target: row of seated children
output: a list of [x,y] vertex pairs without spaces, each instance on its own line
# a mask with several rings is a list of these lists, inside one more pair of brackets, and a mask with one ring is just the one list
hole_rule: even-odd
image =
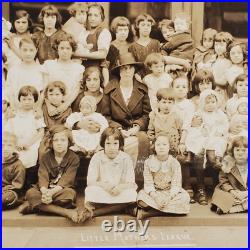
[[[63,125],[52,128],[50,140],[50,149],[40,161],[39,176],[37,184],[28,190],[26,194],[27,201],[19,207],[22,214],[45,212],[56,214],[66,217],[77,223],[83,222],[92,217],[123,211],[140,219],[165,214],[188,214],[190,209],[188,193],[182,188],[181,177],[181,167],[178,161],[169,154],[169,143],[168,136],[163,133],[156,136],[154,152],[145,162],[144,174],[144,188],[137,193],[137,188],[132,161],[129,155],[122,151],[124,140],[119,129],[109,127],[102,133],[100,145],[103,149],[96,153],[91,160],[88,173],[87,186],[85,190],[85,206],[81,209],[75,209],[76,194],[74,183],[79,162],[79,157],[69,149],[72,143],[71,132]],[[222,169],[219,176],[219,183],[212,198],[212,210],[216,210],[218,214],[248,211],[247,173],[248,149],[248,143],[246,137],[240,136],[234,138],[223,161]],[[2,192],[2,204],[5,209],[17,206],[20,193],[25,181],[25,169],[16,152],[17,141],[15,135],[5,132],[3,141]]]

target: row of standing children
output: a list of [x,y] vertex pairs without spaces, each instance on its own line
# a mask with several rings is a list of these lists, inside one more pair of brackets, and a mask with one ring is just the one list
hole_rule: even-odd
[[[148,131],[149,139],[153,142],[163,131],[168,135],[171,154],[181,162],[184,186],[189,192],[192,203],[194,198],[190,181],[190,168],[185,166],[193,163],[198,186],[198,200],[200,204],[207,204],[207,198],[204,191],[204,164],[212,165],[220,169],[223,164],[222,158],[226,150],[229,132],[230,142],[234,141],[236,136],[247,135],[247,97],[248,77],[244,67],[247,67],[247,53],[244,44],[233,41],[233,37],[227,32],[217,32],[212,29],[205,30],[202,39],[202,45],[195,50],[189,30],[190,18],[182,12],[173,20],[164,20],[158,25],[165,41],[162,45],[155,39],[150,38],[151,29],[155,22],[153,18],[146,14],[137,17],[134,27],[138,39],[129,44],[130,23],[126,17],[116,17],[110,27],[117,37],[111,44],[111,33],[103,27],[104,15],[103,8],[96,4],[87,7],[76,2],[70,9],[72,17],[68,27],[78,27],[76,23],[81,24],[81,32],[68,35],[64,31],[70,32],[66,25],[61,29],[61,17],[57,9],[51,5],[44,7],[38,18],[44,26],[44,30],[30,35],[31,25],[28,13],[24,11],[17,11],[13,24],[15,34],[6,33],[4,54],[8,67],[7,80],[3,79],[3,90],[5,91],[3,111],[4,127],[18,138],[17,148],[20,159],[26,169],[26,180],[36,181],[38,152],[39,144],[43,145],[42,154],[51,152],[51,125],[66,123],[68,128],[73,130],[74,144],[71,149],[89,158],[97,151],[98,146],[87,142],[86,138],[93,138],[97,142],[103,130],[108,126],[106,119],[96,112],[101,112],[102,89],[112,77],[109,72],[109,65],[115,65],[122,53],[131,52],[137,61],[145,64],[135,77],[147,85],[152,109]],[[152,196],[158,205],[175,197],[167,192],[157,195],[152,191]],[[41,199],[47,202],[52,200],[52,196],[61,192],[47,185]],[[169,189],[166,179],[168,171],[163,169],[156,179],[161,182],[165,189]],[[148,196],[142,195],[141,207],[145,208],[145,203],[154,208],[151,202],[147,203]],[[69,216],[77,220],[87,213],[80,214],[75,212]],[[248,148],[244,139],[236,148]],[[146,163],[156,163],[159,159],[152,156]],[[73,54],[81,60],[81,64],[72,59]],[[179,191],[186,207],[186,196]],[[181,184],[181,176],[176,174],[178,180],[173,182]],[[156,190],[161,190],[160,184],[154,183]],[[74,192],[68,190],[71,202]],[[190,99],[186,99],[189,93],[195,95]],[[238,161],[232,152],[233,163]],[[35,55],[37,58],[42,65],[35,62]],[[21,128],[19,124],[25,124],[25,130]],[[189,82],[191,69],[192,86]],[[14,117],[10,118],[8,113],[14,113]],[[63,174],[54,173],[53,178]],[[150,176],[146,173],[144,181]],[[185,74],[178,75],[183,69]],[[113,190],[104,185],[106,190]],[[64,157],[59,158],[58,165]],[[174,204],[177,212],[179,206]],[[30,135],[28,140],[25,131]],[[155,180],[155,173],[151,182]],[[149,171],[150,166],[144,169]],[[48,192],[48,188],[54,191]],[[78,33],[78,38],[74,37]]]

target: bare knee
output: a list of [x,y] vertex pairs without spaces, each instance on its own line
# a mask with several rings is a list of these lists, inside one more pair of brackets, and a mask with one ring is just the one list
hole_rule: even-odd
[[29,189],[26,193],[26,198],[29,202],[29,200],[33,200],[35,197],[35,199],[43,197],[42,196],[42,195],[40,191],[34,188]]
[[215,151],[213,150],[208,150],[207,152],[207,156],[208,160],[211,164],[216,163],[216,158]]
[[67,207],[72,206],[72,200],[70,199],[63,199],[59,200],[56,200],[54,203],[54,204],[59,206],[62,207]]
[[149,207],[144,201],[140,200],[137,202],[139,207],[144,208],[144,209]]

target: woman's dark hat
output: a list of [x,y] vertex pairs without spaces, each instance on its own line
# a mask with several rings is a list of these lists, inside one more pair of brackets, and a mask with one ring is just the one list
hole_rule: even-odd
[[119,71],[120,67],[127,65],[132,65],[138,67],[142,67],[143,65],[144,64],[140,62],[136,62],[136,61],[133,55],[131,55],[133,54],[129,52],[121,55],[120,55],[117,61],[116,66],[112,69],[111,70],[112,74],[116,75],[118,74],[119,76]]

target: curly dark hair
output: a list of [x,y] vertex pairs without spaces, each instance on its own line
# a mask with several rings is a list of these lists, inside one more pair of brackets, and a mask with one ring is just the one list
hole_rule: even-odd
[[44,94],[45,98],[48,98],[48,92],[51,92],[54,88],[58,88],[64,97],[66,94],[66,87],[64,83],[60,81],[53,81],[55,82],[50,82],[46,87],[44,91]]
[[[60,35],[54,42],[52,46],[54,49],[54,50],[58,52],[58,48],[59,44],[63,41],[68,41],[72,49],[73,54],[75,52],[77,48],[77,44],[71,35],[64,33]],[[58,57],[58,54],[57,55]]]

